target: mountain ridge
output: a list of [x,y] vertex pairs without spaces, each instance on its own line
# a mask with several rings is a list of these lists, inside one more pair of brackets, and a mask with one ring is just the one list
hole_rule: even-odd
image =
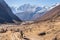
[[40,20],[45,20],[50,19],[54,16],[60,14],[60,5],[59,5],[55,7],[49,11],[47,11],[41,18],[40,16]]
[[1,19],[0,19],[0,23],[8,22],[9,23],[14,23],[14,21],[12,20],[18,21],[22,21],[14,14],[13,13],[9,7],[4,0],[0,0],[0,18],[3,18]]

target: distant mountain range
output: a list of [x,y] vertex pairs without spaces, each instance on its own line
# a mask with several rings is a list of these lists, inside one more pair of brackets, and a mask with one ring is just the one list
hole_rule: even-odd
[[[47,9],[44,7],[38,6],[34,6],[33,4],[33,6],[29,4],[25,4],[16,9],[16,11],[15,11],[17,16],[23,21],[30,21],[34,19],[32,18],[36,18],[38,17],[33,15],[38,15],[38,13],[41,17],[41,14],[45,12]],[[12,10],[14,11],[15,10],[12,6]]]
[[46,8],[46,6],[41,7],[43,6],[37,6],[33,5],[33,6],[29,4],[23,4],[25,5],[21,5],[19,8],[15,9],[17,8],[14,9],[14,8],[11,9],[16,10],[15,13],[22,21],[26,21],[37,20],[37,18],[41,17],[43,15],[48,11],[59,5],[60,4],[56,4],[48,8]]

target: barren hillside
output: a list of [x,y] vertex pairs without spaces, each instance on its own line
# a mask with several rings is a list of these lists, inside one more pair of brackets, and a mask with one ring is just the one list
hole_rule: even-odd
[[43,20],[49,20],[54,18],[54,16],[60,15],[60,5],[57,6],[50,10],[45,13],[44,15],[37,19],[37,21],[40,20],[38,21]]

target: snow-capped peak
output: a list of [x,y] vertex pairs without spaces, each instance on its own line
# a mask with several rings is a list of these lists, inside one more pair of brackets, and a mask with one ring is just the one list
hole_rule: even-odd
[[54,8],[59,5],[60,5],[60,3],[56,3],[52,5],[49,9],[50,10]]
[[25,11],[30,11],[31,9],[35,9],[33,8],[35,7],[29,4],[25,4],[21,6],[16,10]]
[[60,5],[60,3],[56,3],[56,6]]

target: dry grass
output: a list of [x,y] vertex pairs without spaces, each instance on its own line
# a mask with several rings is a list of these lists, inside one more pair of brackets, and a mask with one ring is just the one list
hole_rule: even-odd
[[[60,33],[60,22],[56,21],[57,22],[49,22],[45,21],[47,22],[40,22],[32,24],[26,25],[9,25],[5,24],[1,25],[0,30],[0,40],[25,40],[23,39],[28,40],[60,40],[60,35],[59,37]],[[22,32],[21,33],[21,31],[22,31]]]

